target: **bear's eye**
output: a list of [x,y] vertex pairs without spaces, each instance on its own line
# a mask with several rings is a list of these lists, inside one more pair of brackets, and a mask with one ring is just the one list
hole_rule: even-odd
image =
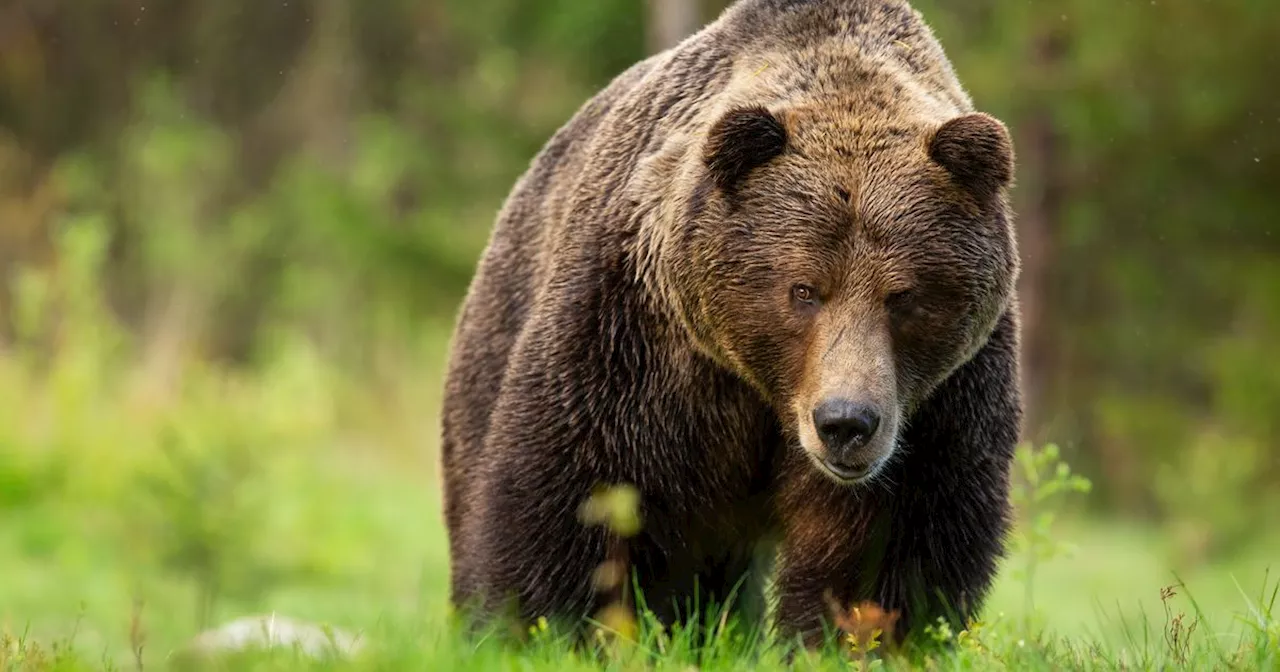
[[818,297],[815,289],[807,285],[795,285],[792,290],[793,299],[798,303],[805,305],[815,305]]
[[914,293],[910,290],[902,290],[890,294],[885,300],[885,304],[890,313],[896,316],[908,317],[918,312],[918,305]]

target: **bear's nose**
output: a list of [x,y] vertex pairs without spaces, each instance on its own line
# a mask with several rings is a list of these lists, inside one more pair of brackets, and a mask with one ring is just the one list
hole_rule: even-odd
[[813,412],[813,421],[819,437],[833,458],[839,460],[846,457],[845,452],[859,448],[867,444],[877,431],[880,421],[880,412],[874,405],[842,398],[824,400]]

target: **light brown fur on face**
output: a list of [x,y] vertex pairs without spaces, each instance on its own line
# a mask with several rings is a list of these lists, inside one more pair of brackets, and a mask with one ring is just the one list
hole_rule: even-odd
[[[870,310],[856,302],[849,302],[844,306],[835,306],[820,317],[813,329],[817,336],[811,340],[801,378],[790,405],[800,446],[819,469],[839,483],[859,482],[875,478],[894,452],[900,415],[892,344],[887,336],[886,320],[874,304]],[[835,398],[851,399],[872,405],[880,411],[880,425],[873,439],[849,457],[866,468],[866,474],[852,480],[831,470],[827,463],[832,457],[820,438],[813,419],[814,409],[825,400]]]

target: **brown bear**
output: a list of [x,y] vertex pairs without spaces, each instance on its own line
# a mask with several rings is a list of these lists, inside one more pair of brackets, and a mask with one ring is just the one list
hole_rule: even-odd
[[634,582],[649,609],[664,622],[682,618],[688,606],[733,601],[744,617],[759,618],[764,576],[775,578],[775,626],[789,641],[824,642],[830,598],[845,606],[868,600],[898,613],[901,636],[943,616],[958,623],[980,607],[994,577],[1009,527],[1008,471],[1020,429],[1016,244],[1008,201],[1015,157],[1005,125],[975,109],[934,36],[916,11],[902,0],[741,0],[677,47],[636,64],[587,103],[540,151],[502,209],[459,316],[447,378],[443,415],[443,468],[454,605],[484,617],[513,604],[521,617],[578,618],[602,607],[591,576],[610,550],[609,532],[579,520],[579,508],[599,484],[631,483],[641,496],[643,529],[626,544]]

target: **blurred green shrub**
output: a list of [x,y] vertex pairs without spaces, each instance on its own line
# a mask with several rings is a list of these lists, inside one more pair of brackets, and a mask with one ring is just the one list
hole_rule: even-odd
[[339,433],[338,396],[351,386],[302,334],[284,329],[276,335],[270,355],[250,371],[220,366],[188,350],[179,350],[158,379],[146,364],[151,354],[110,308],[101,279],[108,246],[103,215],[83,210],[68,216],[58,231],[59,265],[22,274],[17,293],[18,335],[0,356],[0,508],[6,516],[20,513],[26,552],[57,555],[67,534],[109,538],[108,548],[124,544],[134,579],[145,584],[153,572],[185,578],[196,589],[194,624],[207,625],[225,601],[249,606],[286,581],[340,581],[345,572],[370,565],[376,552],[353,542],[341,500],[325,501],[327,489],[341,485],[324,480]]
[[1168,518],[1179,558],[1184,565],[1195,566],[1229,557],[1258,536],[1260,520],[1275,519],[1280,513],[1276,496],[1259,489],[1257,481],[1268,453],[1261,444],[1244,437],[1207,431],[1195,437],[1187,447],[1160,465],[1156,471],[1153,488],[1164,515]]

